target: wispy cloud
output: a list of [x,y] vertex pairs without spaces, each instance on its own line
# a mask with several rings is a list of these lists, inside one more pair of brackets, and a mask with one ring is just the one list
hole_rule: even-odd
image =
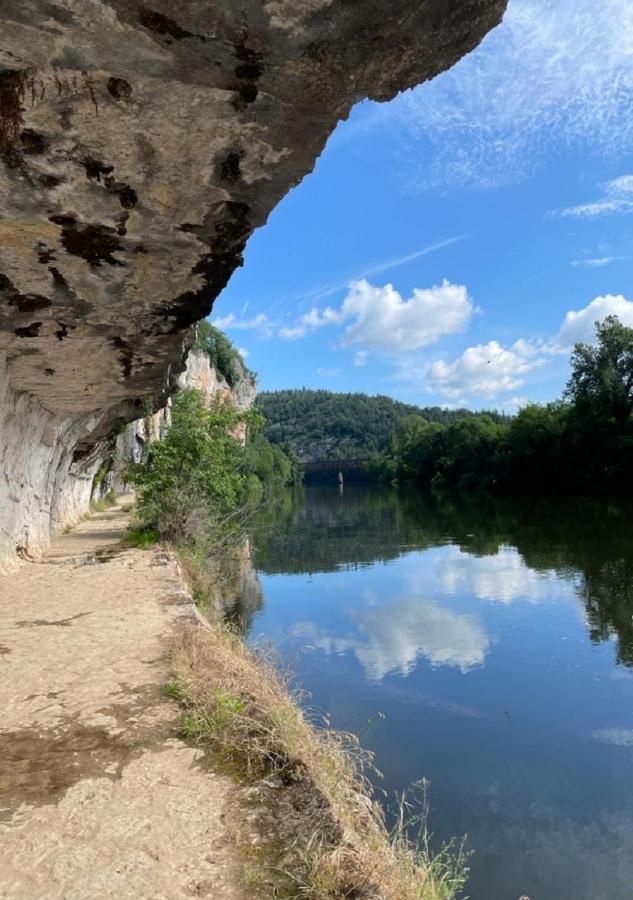
[[274,303],[273,307],[294,302],[317,302],[348,288],[351,283],[400,267],[418,259],[453,245],[467,238],[468,234],[462,234],[437,241],[403,255],[391,258],[375,264],[370,265],[345,277],[279,300]]
[[263,337],[271,337],[274,333],[276,323],[269,318],[265,313],[261,313],[249,319],[239,318],[232,312],[226,315],[212,319],[212,324],[217,328],[221,330],[251,330],[257,332]]
[[570,264],[575,267],[600,268],[610,264],[620,258],[619,257],[610,256],[607,257],[591,258],[572,260]]
[[609,181],[603,185],[603,197],[592,201],[583,203],[553,212],[565,217],[588,218],[633,212],[633,175],[624,175]]
[[397,128],[416,137],[417,182],[421,186],[490,186],[522,179],[538,166],[550,150],[566,146],[586,147],[614,157],[633,147],[633,5],[627,0],[511,0],[503,21],[476,49],[448,71],[397,100],[388,113],[374,106],[360,110],[359,127]]
[[331,377],[337,377],[340,373],[340,369],[336,368],[322,368],[320,367],[316,369],[316,374],[320,376]]

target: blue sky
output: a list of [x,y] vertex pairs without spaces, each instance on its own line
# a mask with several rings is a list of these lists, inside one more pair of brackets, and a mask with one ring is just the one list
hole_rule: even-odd
[[259,373],[261,390],[304,386],[387,394],[412,403],[515,409],[529,400],[546,401],[559,396],[567,377],[569,352],[575,340],[591,339],[594,321],[612,312],[633,326],[633,4],[628,0],[511,0],[503,23],[452,70],[386,104],[362,103],[336,130],[312,173],[286,197],[246,247],[245,262],[217,301],[212,318],[247,355],[248,364]]

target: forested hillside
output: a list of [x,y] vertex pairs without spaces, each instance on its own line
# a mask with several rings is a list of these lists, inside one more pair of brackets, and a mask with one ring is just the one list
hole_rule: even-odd
[[401,418],[390,437],[388,451],[373,464],[373,475],[386,481],[415,482],[424,487],[468,489],[487,489],[499,493],[540,496],[564,493],[574,495],[599,494],[617,496],[633,493],[633,328],[624,326],[617,317],[611,316],[596,324],[596,338],[592,344],[576,343],[571,358],[571,374],[562,399],[544,405],[530,403],[505,422],[500,422],[485,414],[463,418],[447,426],[430,422],[424,413]]
[[[356,459],[368,460],[376,454],[386,452],[390,435],[398,423],[410,415],[422,416],[428,421],[446,425],[474,414],[467,410],[448,410],[437,407],[422,408],[397,401],[385,396],[370,396],[360,393],[335,393],[324,390],[303,389],[260,393],[255,404],[266,420],[264,433],[271,443],[287,445],[301,463]],[[503,418],[491,413],[494,419]]]

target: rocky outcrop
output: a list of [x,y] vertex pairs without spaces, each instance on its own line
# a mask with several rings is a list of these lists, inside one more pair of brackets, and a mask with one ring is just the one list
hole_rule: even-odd
[[[200,350],[191,350],[186,359],[185,369],[178,378],[177,389],[193,388],[201,392],[209,405],[217,400],[229,402],[239,411],[247,411],[254,403],[257,390],[255,376],[238,362],[239,369],[235,374],[235,383],[231,386],[211,363],[207,354]],[[169,399],[165,406],[157,412],[131,422],[116,438],[111,468],[101,487],[102,492],[112,488],[119,491],[126,487],[121,475],[127,463],[140,461],[148,444],[161,439],[171,420],[171,403]],[[235,432],[235,437],[243,442],[246,436],[246,423],[240,423]]]
[[285,193],[309,171],[336,123],[362,98],[389,99],[398,91],[434,76],[472,49],[499,20],[506,0],[218,0],[45,0],[35,3],[6,0],[0,6],[0,348],[3,362],[2,455],[4,482],[0,496],[0,558],[13,555],[28,529],[31,551],[39,550],[49,532],[67,519],[65,510],[84,501],[102,439],[125,422],[138,418],[148,403],[159,409],[177,382],[196,321],[205,316],[241,258],[246,241]]

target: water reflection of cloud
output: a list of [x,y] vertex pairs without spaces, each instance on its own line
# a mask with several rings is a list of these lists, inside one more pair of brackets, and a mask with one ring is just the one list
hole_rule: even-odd
[[297,623],[293,630],[294,636],[305,638],[326,653],[352,651],[362,665],[369,680],[379,681],[392,671],[408,676],[421,653],[433,666],[447,666],[456,667],[465,672],[483,663],[491,642],[479,619],[472,615],[458,614],[432,601],[418,597],[407,597],[387,603],[380,607],[371,607],[355,611],[351,614],[356,626],[356,633],[338,637],[308,622]]
[[600,742],[625,747],[633,747],[633,729],[627,728],[605,728],[592,731],[592,737]]
[[576,898],[602,900],[630,897],[633,880],[633,857],[630,852],[633,840],[633,818],[624,797],[620,809],[609,806],[587,808],[574,814],[576,803],[570,804],[565,794],[544,786],[539,790],[538,774],[526,772],[526,782],[521,779],[501,780],[478,791],[475,787],[468,798],[470,807],[480,827],[476,843],[469,842],[475,851],[473,872],[476,879],[482,864],[490,866],[484,876],[484,882],[490,884],[490,868],[494,866],[494,883],[498,885],[517,885],[510,896],[515,897],[525,890],[532,898]]
[[481,600],[507,604],[522,598],[532,603],[564,597],[574,598],[574,585],[562,581],[553,571],[539,572],[527,566],[515,548],[502,546],[495,555],[478,557],[465,553],[458,547],[453,545],[444,548],[437,567],[437,574],[444,590],[452,594],[464,589]]

